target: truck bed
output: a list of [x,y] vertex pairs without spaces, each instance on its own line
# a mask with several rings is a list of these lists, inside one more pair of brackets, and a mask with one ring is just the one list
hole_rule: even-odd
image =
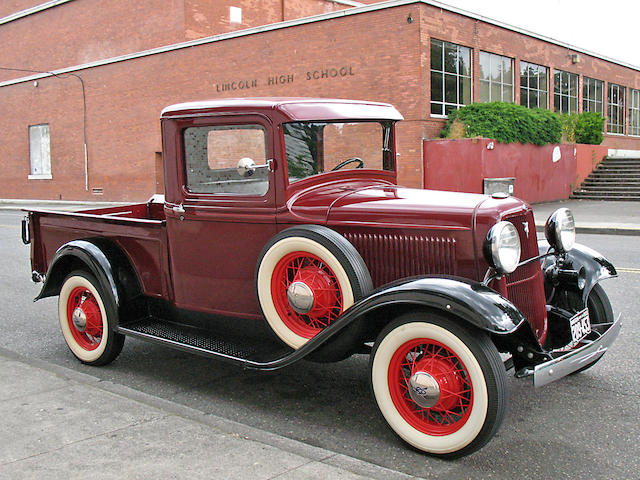
[[88,240],[98,238],[107,239],[123,251],[140,277],[143,291],[146,295],[166,298],[169,294],[167,240],[163,199],[154,196],[149,202],[112,207],[83,210],[75,212],[65,212],[50,210],[26,210],[29,214],[29,230],[31,241],[32,270],[41,274],[46,274],[56,252],[61,246],[70,241],[79,239]]

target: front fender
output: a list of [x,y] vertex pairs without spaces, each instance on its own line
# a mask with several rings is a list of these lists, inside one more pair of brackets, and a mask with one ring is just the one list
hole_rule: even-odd
[[[525,337],[530,342],[534,338],[522,313],[510,302],[495,291],[476,282],[456,277],[421,277],[401,280],[386,285],[376,290],[370,295],[354,304],[337,319],[290,355],[279,360],[258,366],[262,369],[275,369],[284,367],[325,347],[330,347],[334,341],[339,341],[341,332],[355,322],[373,316],[389,307],[398,306],[435,309],[455,316],[463,322],[488,332],[494,336],[508,340],[514,332],[516,338]],[[521,326],[530,333],[519,334],[515,331]],[[247,361],[246,366],[256,368],[255,364]]]
[[375,314],[375,310],[393,305],[413,305],[442,311],[447,314],[453,315],[474,326],[493,334],[509,334],[516,330],[525,319],[522,313],[508,300],[495,291],[477,282],[462,278],[452,277],[422,277],[411,279],[404,279],[387,285],[377,290],[373,294],[357,303],[342,316],[360,317],[369,314]]
[[[585,303],[589,294],[594,286],[601,281],[608,278],[617,277],[617,272],[614,266],[611,262],[598,252],[582,244],[575,244],[572,250],[567,253],[567,261],[566,266],[575,270],[584,267],[586,284],[582,292]],[[557,256],[550,256],[545,258],[542,264],[543,271],[557,262]],[[540,254],[545,254],[549,248],[549,243],[541,239],[538,243]]]

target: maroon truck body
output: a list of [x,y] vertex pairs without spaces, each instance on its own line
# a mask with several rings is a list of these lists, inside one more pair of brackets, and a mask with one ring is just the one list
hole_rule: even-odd
[[[552,245],[539,246],[531,206],[513,197],[408,189],[396,185],[394,124],[403,117],[390,105],[367,102],[308,99],[244,99],[181,104],[165,109],[162,114],[165,197],[157,196],[146,203],[66,213],[41,210],[30,212],[24,235],[30,243],[34,280],[46,280],[40,297],[60,294],[68,304],[60,310],[62,329],[90,350],[105,334],[84,336],[96,309],[109,317],[109,301],[95,302],[93,309],[83,307],[87,299],[110,290],[113,295],[114,324],[103,323],[117,335],[132,334],[201,353],[214,352],[217,347],[196,347],[181,339],[188,333],[162,336],[134,326],[138,312],[151,319],[149,304],[162,304],[165,311],[196,312],[218,318],[262,321],[265,316],[278,336],[301,356],[313,353],[339,359],[375,341],[374,355],[396,331],[386,332],[395,321],[414,326],[404,318],[418,308],[450,319],[434,322],[441,326],[453,321],[488,335],[495,346],[488,347],[510,354],[520,376],[533,375],[541,385],[551,363],[583,349],[567,345],[578,314],[609,317],[608,299],[592,305],[590,293],[601,279],[616,275],[614,267],[596,253],[580,246],[566,252],[554,235],[564,228],[553,218],[548,231]],[[461,454],[479,448],[494,432],[500,420],[476,432],[467,443],[435,446],[394,425],[384,401],[375,394],[382,412],[399,435],[414,446],[435,454]],[[296,270],[281,288],[275,273],[261,288],[261,271],[271,252],[284,244],[287,259],[316,239],[323,244],[286,268]],[[282,327],[301,319],[309,323],[329,314],[332,324],[314,325],[307,344],[281,334],[270,318],[270,309],[289,309]],[[466,393],[466,372],[439,379],[414,365],[405,385],[420,393],[430,389],[416,384],[428,377],[436,390],[449,381]],[[493,260],[503,240],[518,243],[520,254],[513,269],[501,271]],[[65,291],[64,278],[85,267],[103,285],[95,291],[87,287],[74,303],[73,293],[86,287],[78,279]],[[240,178],[222,152],[227,152],[235,163],[244,147],[266,165],[251,166]],[[456,436],[462,422],[473,422],[463,415],[460,421],[441,420],[435,436]],[[359,287],[341,285],[342,249],[355,267],[345,267],[345,276],[359,276]],[[403,394],[422,409],[431,403],[419,396],[397,393],[389,386],[394,406]],[[492,245],[495,226],[508,222],[511,234]],[[402,416],[411,425],[435,421],[425,413],[416,421],[410,413]],[[356,140],[364,135],[379,145],[368,150]],[[335,314],[319,304],[321,298],[338,304]],[[453,409],[441,392],[436,408]],[[105,363],[103,358],[83,357],[71,349],[85,363]],[[339,260],[333,265],[321,258],[326,250]],[[331,294],[322,293],[322,285],[339,284]],[[249,366],[274,366],[273,362],[250,361]],[[618,324],[607,337],[609,345],[619,329]],[[222,358],[235,359],[237,355],[217,352]],[[304,337],[307,326],[296,331]],[[240,134],[244,143],[233,141]],[[373,380],[376,393],[375,361]]]

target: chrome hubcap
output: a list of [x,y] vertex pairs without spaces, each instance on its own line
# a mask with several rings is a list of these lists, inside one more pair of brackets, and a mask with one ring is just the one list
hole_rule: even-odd
[[287,290],[287,299],[293,310],[300,314],[304,314],[308,313],[313,309],[314,303],[314,294],[310,287],[306,284],[297,280],[296,282],[291,283]]
[[75,327],[78,331],[82,332],[86,329],[87,319],[85,312],[81,308],[77,307],[73,312],[72,317],[72,321]]
[[430,374],[420,371],[412,375],[409,382],[409,393],[412,400],[422,408],[431,408],[437,404],[440,398],[440,388],[438,383]]

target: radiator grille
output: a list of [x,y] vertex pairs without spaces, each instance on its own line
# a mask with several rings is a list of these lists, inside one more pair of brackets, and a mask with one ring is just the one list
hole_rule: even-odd
[[[519,268],[511,274],[507,275],[507,295],[509,299],[527,318],[539,340],[543,340],[546,335],[546,300],[540,262],[533,262]],[[522,249],[521,260],[529,259],[538,255],[537,239],[533,214],[530,212],[524,215],[510,216],[504,219],[513,223],[519,233]],[[525,223],[528,224],[528,236],[525,229]]]
[[455,239],[442,237],[414,235],[346,233],[344,237],[353,244],[363,258],[371,274],[374,286],[377,287],[398,279],[417,275],[436,274],[456,275],[456,262],[455,253],[456,243]]

